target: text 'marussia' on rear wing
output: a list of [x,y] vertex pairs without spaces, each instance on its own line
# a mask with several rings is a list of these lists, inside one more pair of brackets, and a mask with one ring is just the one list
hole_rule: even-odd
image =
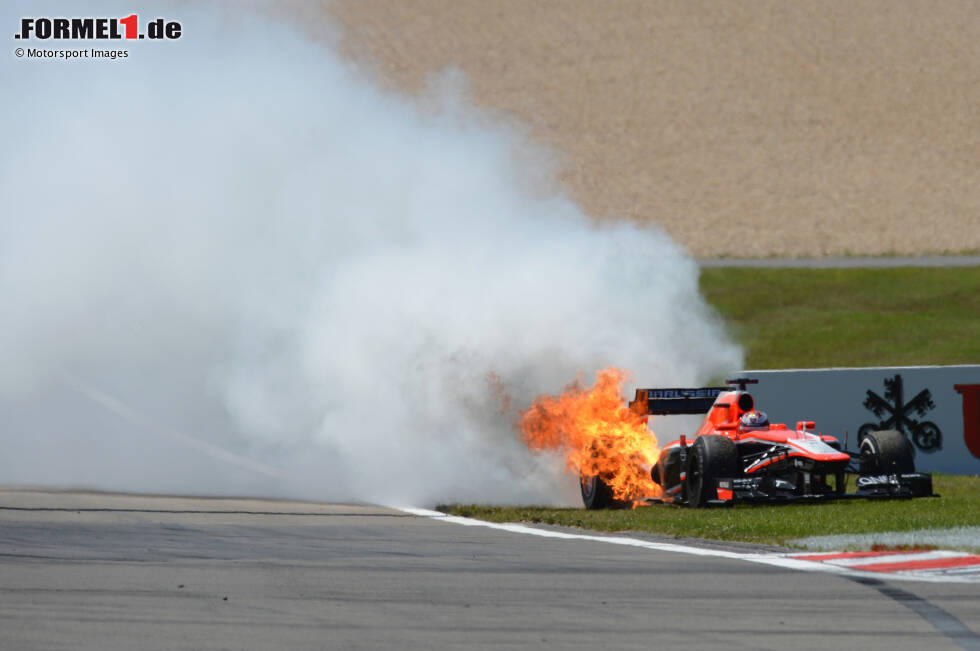
[[720,393],[732,389],[725,387],[704,387],[700,388],[674,388],[636,389],[636,399],[629,404],[630,409],[639,414],[658,415],[704,414],[709,411]]

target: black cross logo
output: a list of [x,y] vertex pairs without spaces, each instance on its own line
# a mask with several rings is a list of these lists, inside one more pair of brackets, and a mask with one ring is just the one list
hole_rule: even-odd
[[941,431],[935,423],[928,421],[918,421],[911,417],[912,413],[922,416],[935,407],[930,390],[924,389],[908,402],[904,402],[902,377],[897,373],[893,378],[884,380],[885,389],[884,398],[868,389],[863,406],[881,420],[877,423],[865,423],[858,430],[859,441],[868,433],[879,430],[896,430],[911,438],[917,448],[925,452],[932,452],[942,447],[942,438]]

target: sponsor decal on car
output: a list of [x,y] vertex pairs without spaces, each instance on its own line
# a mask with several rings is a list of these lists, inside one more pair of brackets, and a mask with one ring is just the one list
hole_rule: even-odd
[[857,479],[857,485],[860,487],[866,487],[886,485],[892,485],[898,483],[898,479],[896,475],[868,475],[866,476],[862,476]]

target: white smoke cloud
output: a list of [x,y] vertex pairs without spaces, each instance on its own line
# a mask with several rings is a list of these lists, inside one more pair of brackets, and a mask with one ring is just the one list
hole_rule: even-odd
[[[554,459],[529,454],[513,430],[514,412],[501,409],[500,387],[518,406],[610,364],[631,369],[641,384],[695,385],[739,367],[742,359],[698,293],[696,264],[659,230],[624,224],[596,225],[554,184],[552,159],[516,126],[472,107],[459,72],[436,76],[426,97],[410,98],[387,92],[321,42],[268,15],[203,6],[31,5],[4,5],[0,24],[13,33],[21,16],[164,16],[182,21],[185,35],[176,42],[95,43],[94,47],[129,49],[123,61],[3,59],[0,134],[0,482],[187,493],[280,496],[429,505],[439,501],[575,503],[575,486]],[[22,47],[93,48],[93,43],[10,41]]]

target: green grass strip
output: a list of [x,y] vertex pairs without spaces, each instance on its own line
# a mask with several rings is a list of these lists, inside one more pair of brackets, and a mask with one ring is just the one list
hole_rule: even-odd
[[735,338],[746,347],[746,367],[755,369],[859,366],[931,365],[980,363],[980,267],[932,268],[900,268],[874,269],[783,269],[715,268],[702,270],[700,285],[705,298],[720,312]]

